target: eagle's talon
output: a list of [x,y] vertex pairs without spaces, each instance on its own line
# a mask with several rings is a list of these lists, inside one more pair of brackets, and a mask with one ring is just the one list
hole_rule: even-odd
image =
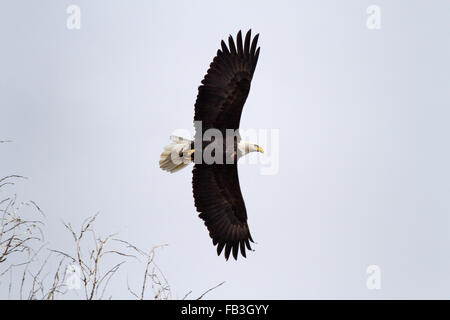
[[184,157],[184,160],[188,162],[190,162],[191,161],[191,157],[192,155],[195,151],[195,149],[190,149],[186,154]]

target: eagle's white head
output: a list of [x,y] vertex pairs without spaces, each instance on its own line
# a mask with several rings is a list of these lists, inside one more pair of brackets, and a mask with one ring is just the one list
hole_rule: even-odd
[[256,144],[251,143],[241,140],[238,144],[238,156],[239,158],[251,152],[257,152],[264,153],[264,152],[263,148],[262,148]]

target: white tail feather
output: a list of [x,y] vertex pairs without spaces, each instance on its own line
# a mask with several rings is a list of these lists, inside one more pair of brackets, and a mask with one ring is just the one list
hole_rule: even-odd
[[161,154],[159,164],[161,169],[168,172],[173,173],[182,169],[189,165],[190,161],[185,160],[183,156],[186,152],[190,150],[192,141],[184,138],[175,136],[171,136],[172,143],[164,147],[164,150]]

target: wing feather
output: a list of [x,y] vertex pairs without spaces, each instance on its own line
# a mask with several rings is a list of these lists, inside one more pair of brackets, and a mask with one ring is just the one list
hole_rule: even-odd
[[235,42],[231,35],[228,39],[228,46],[222,39],[221,46],[211,64],[199,88],[195,106],[195,112],[194,121],[202,121],[202,133],[209,128],[215,128],[220,130],[229,129],[238,129],[243,108],[249,92],[251,83],[258,58],[257,44],[258,34],[251,40],[251,29],[247,33],[243,43],[242,36],[242,32],[239,30]]
[[232,36],[230,35],[228,39],[229,46],[230,52],[232,55],[236,55],[237,54],[235,44]]
[[251,34],[251,30],[249,30],[246,35],[245,39],[244,50],[244,54],[247,59],[250,53],[250,48]]
[[251,250],[250,241],[253,242],[250,233],[247,222],[247,215],[244,201],[240,189],[237,168],[237,164],[224,164],[220,165],[216,164],[209,165],[203,164],[195,164],[193,171],[193,190],[195,205],[200,217],[204,222],[214,245],[217,245],[217,252],[219,256],[225,247],[225,258],[228,259],[231,252],[233,253],[233,257],[237,260],[239,246],[241,249],[241,253],[245,258],[245,250],[244,245],[246,245],[248,250]]
[[250,51],[250,56],[254,56],[256,50],[258,38],[259,38],[259,34],[257,34],[253,39]]

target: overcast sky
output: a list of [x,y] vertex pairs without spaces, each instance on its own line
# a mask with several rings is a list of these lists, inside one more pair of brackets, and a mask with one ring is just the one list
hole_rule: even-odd
[[[46,213],[46,240],[55,247],[69,248],[71,237],[62,227],[62,220],[78,225],[87,217],[99,212],[97,230],[101,235],[121,230],[121,237],[145,249],[164,243],[169,244],[156,257],[172,288],[174,298],[181,298],[192,289],[194,297],[222,281],[227,283],[208,294],[208,298],[448,298],[450,293],[450,125],[450,1],[325,1],[98,1],[33,1],[3,0],[0,5],[0,138],[15,141],[0,147],[0,175],[19,174],[30,177],[14,189],[22,199],[33,199]],[[159,169],[159,155],[175,129],[191,130],[197,88],[223,38],[249,28],[260,35],[261,54],[243,114],[241,128],[279,129],[279,172],[274,175],[261,175],[261,164],[240,166],[239,176],[253,238],[257,243],[246,259],[226,261],[217,255],[204,224],[197,216],[192,198],[191,167],[172,175]],[[126,289],[126,278],[132,279],[141,269],[126,267],[110,287],[114,298],[131,298]],[[73,3],[81,8],[81,30],[68,30],[66,8]],[[368,290],[366,267],[377,264],[381,271],[381,290]],[[380,29],[367,28],[367,8],[375,3],[381,11]],[[272,156],[270,145],[260,145]]]

